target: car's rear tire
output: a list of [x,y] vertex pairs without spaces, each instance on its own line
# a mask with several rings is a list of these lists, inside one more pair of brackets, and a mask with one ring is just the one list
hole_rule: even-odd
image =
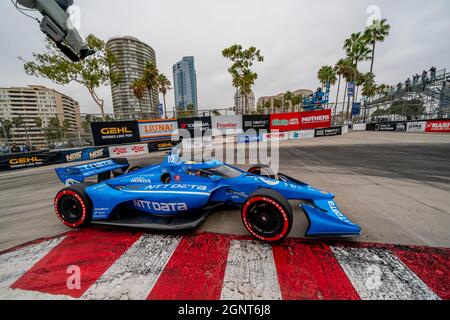
[[290,232],[293,224],[293,215],[292,208],[287,200],[282,195],[275,191],[267,189],[261,189],[252,194],[243,205],[241,212],[242,220],[247,230],[255,237],[260,240],[271,243],[278,242],[286,238]]
[[265,165],[258,164],[258,165],[253,166],[246,172],[260,176],[265,177],[272,179],[275,179],[275,174],[271,168],[269,166]]
[[92,215],[92,203],[84,189],[96,183],[90,182],[75,184],[60,191],[55,197],[54,206],[57,216],[62,223],[67,226],[73,228],[80,228],[86,226],[90,222]]

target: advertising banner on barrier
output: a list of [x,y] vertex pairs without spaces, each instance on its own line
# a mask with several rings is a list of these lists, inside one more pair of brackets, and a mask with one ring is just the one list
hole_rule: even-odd
[[21,168],[37,167],[45,165],[64,163],[66,162],[63,152],[55,151],[57,152],[37,152],[22,154],[4,156],[0,158],[0,171],[6,170],[23,169]]
[[109,151],[107,147],[99,147],[95,148],[87,148],[75,150],[65,150],[61,151],[65,160],[67,163],[81,161],[86,161],[98,159],[105,158],[109,157]]
[[237,115],[235,116],[216,116],[212,117],[212,129],[220,131],[223,134],[233,134],[242,133],[243,131],[243,121],[242,116]]
[[172,137],[178,137],[178,123],[176,119],[172,119],[170,120],[151,120],[147,121],[143,120],[138,122],[139,127],[140,141],[159,141],[167,139],[171,141]]
[[167,151],[172,149],[177,145],[179,144],[179,141],[170,141],[166,140],[168,141],[159,141],[149,142],[148,144],[148,148],[149,152]]
[[263,135],[257,134],[240,134],[239,136],[238,134],[237,141],[239,143],[252,143],[261,142],[263,139]]
[[129,143],[140,142],[140,139],[138,123],[137,121],[124,121],[122,122],[99,122],[91,123],[91,127],[95,145],[100,146]]
[[440,133],[446,132],[450,132],[450,120],[436,120],[434,121],[427,121],[426,125],[425,132],[437,132],[435,133],[442,132]]
[[182,118],[178,119],[178,128],[184,130],[188,130],[192,136],[193,138],[194,134],[194,130],[201,130],[202,134],[206,131],[210,130],[212,127],[212,121],[211,117],[194,117],[190,118]]
[[354,130],[352,131],[366,131],[367,126],[368,125],[364,123],[362,124],[354,124],[352,129]]
[[334,128],[316,129],[315,132],[315,137],[322,137],[335,136],[342,135],[342,127],[332,127]]
[[300,128],[296,130],[310,130],[314,129],[327,128],[331,127],[331,110],[319,110],[315,111],[303,112],[300,115]]
[[258,132],[261,131],[265,130],[267,133],[270,129],[270,115],[244,115],[243,118],[243,128],[244,132],[252,129]]
[[132,145],[127,145],[121,146],[109,147],[109,153],[111,158],[129,156],[140,155],[149,153],[148,146],[147,144],[136,144]]
[[405,122],[399,122],[395,123],[395,131],[402,132],[406,132],[407,128],[407,123]]
[[420,122],[409,122],[408,121],[406,130],[407,132],[416,133],[421,133],[425,132],[426,126],[427,125],[426,121],[422,121]]
[[314,138],[315,136],[315,130],[304,130],[302,131],[295,131],[289,132],[289,139],[292,140],[307,139]]
[[396,127],[396,124],[393,122],[389,122],[391,123],[379,123],[375,125],[375,130],[378,131],[395,131]]
[[294,113],[274,114],[270,115],[270,130],[273,131],[287,132],[300,130],[300,113],[296,112]]
[[287,132],[275,132],[271,133],[263,134],[263,141],[284,141],[288,140],[289,136],[289,133]]

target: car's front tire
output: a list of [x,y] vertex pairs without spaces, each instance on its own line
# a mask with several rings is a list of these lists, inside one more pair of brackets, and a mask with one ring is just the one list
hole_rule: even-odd
[[255,237],[260,240],[271,243],[277,242],[281,241],[287,237],[293,225],[293,215],[292,208],[287,200],[282,195],[275,191],[267,189],[261,189],[252,194],[243,205],[241,212],[242,220],[247,230]]
[[95,183],[81,183],[73,185],[62,190],[56,195],[54,203],[54,208],[57,216],[62,223],[67,226],[73,228],[80,228],[85,226],[90,222],[92,215],[92,204],[85,190],[88,187]]

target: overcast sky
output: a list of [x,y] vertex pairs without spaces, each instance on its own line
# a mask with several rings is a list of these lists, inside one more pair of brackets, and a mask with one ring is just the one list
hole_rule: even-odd
[[[392,27],[390,38],[378,46],[375,65],[376,81],[393,85],[435,64],[438,68],[450,68],[450,0],[444,0],[279,0],[74,0],[81,9],[81,33],[85,36],[91,33],[105,40],[115,36],[135,36],[155,49],[158,68],[172,80],[172,65],[184,56],[194,55],[196,64],[200,109],[232,107],[234,91],[227,69],[229,64],[221,55],[222,49],[235,43],[260,48],[266,60],[254,68],[259,74],[254,90],[257,97],[303,88],[315,89],[319,86],[316,76],[319,68],[326,64],[332,65],[345,54],[342,49],[343,42],[351,33],[364,29],[370,16],[378,12],[366,13],[371,4],[377,6],[382,17],[387,18]],[[0,4],[0,58],[0,87],[21,86],[31,84],[40,84],[52,87],[80,101],[82,112],[98,112],[87,91],[76,83],[60,87],[44,79],[29,77],[24,73],[22,64],[17,57],[30,58],[33,51],[38,52],[42,50],[44,37],[36,23],[17,12],[9,0],[2,0]],[[112,112],[110,88],[103,88],[98,92],[106,99],[107,111]],[[170,109],[174,104],[173,93],[166,98]],[[361,66],[363,71],[368,71],[369,63]]]

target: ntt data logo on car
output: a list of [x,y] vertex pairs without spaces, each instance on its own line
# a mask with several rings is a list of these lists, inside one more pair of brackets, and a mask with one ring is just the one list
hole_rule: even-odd
[[185,203],[167,203],[155,202],[139,200],[134,200],[133,202],[135,207],[140,208],[146,210],[151,210],[155,212],[161,212],[170,213],[174,212],[187,211],[189,206]]

